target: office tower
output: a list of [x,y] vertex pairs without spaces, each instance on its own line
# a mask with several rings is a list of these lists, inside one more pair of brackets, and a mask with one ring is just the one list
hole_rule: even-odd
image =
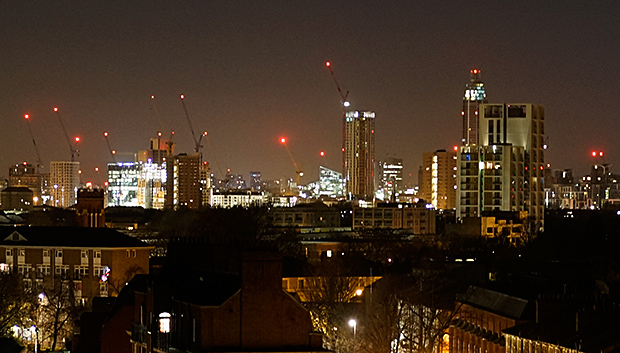
[[391,201],[396,202],[396,195],[401,192],[402,182],[403,178],[402,177],[403,159],[401,158],[388,157],[383,160],[378,162],[379,170],[379,175],[378,196],[385,201]]
[[71,207],[77,202],[77,191],[80,185],[80,162],[54,161],[49,164],[50,166],[51,202],[53,206],[62,208]]
[[32,191],[33,195],[32,200],[28,201],[33,205],[42,205],[42,178],[41,174],[37,173],[34,166],[25,162],[10,167],[9,170],[8,187],[26,187]]
[[470,80],[466,85],[463,100],[463,106],[461,114],[463,121],[463,132],[462,141],[463,145],[478,145],[479,143],[478,133],[479,109],[480,104],[487,102],[484,84],[481,80],[481,71],[478,69],[472,69],[470,72]]
[[142,173],[142,163],[120,163],[108,163],[108,206],[119,206],[132,207],[141,206],[138,200],[139,180]]
[[374,196],[374,173],[375,151],[375,113],[371,111],[346,111],[345,142],[345,163],[343,175],[345,179],[345,187],[348,199],[359,199],[372,200]]
[[419,185],[419,198],[433,205],[434,209],[453,209],[456,207],[457,163],[457,151],[438,150],[434,152],[427,152],[423,154],[423,164],[420,176]]
[[484,211],[527,211],[530,219],[542,227],[544,215],[544,151],[545,147],[544,128],[544,107],[533,104],[481,104],[479,130],[480,146],[461,146],[458,156],[459,169],[458,180],[457,217],[480,217]]
[[258,191],[262,190],[262,185],[261,172],[257,171],[251,171],[249,175],[249,177],[250,189],[254,191]]
[[196,209],[200,207],[202,203],[202,194],[200,178],[200,173],[201,159],[198,153],[190,155],[182,153],[175,156],[168,156],[166,160],[167,179],[166,186],[166,190],[165,207],[176,209],[186,207],[192,209]]

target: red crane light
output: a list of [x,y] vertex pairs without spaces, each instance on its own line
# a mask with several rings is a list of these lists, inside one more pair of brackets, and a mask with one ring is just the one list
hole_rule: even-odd
[[320,156],[323,156],[321,157],[325,156],[325,152],[323,151],[321,151],[320,154]]
[[453,150],[456,151],[458,151],[458,146],[454,145],[456,146],[453,146]]
[[592,157],[596,157],[597,153],[598,152],[594,151],[591,153]]
[[286,138],[282,137],[280,140],[281,143],[284,144],[287,142]]
[[75,141],[76,143],[80,141],[80,138],[79,137],[75,137]]
[[184,95],[182,93],[180,96],[181,99],[184,99]]
[[104,136],[107,137],[108,136],[108,132],[104,132]]
[[603,156],[603,152],[601,152],[603,151],[599,152],[599,156],[602,157]]
[[331,65],[331,64],[328,60],[325,65],[328,67],[332,66]]
[[54,112],[58,112],[58,108],[56,107],[53,108]]
[[25,119],[29,119],[29,115],[27,114],[25,115],[24,116]]
[[156,97],[153,95],[151,95],[151,99],[154,99]]

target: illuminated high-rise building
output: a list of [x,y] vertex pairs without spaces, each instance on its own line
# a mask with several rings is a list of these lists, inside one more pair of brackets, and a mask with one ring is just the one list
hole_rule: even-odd
[[132,207],[141,206],[138,199],[139,189],[139,181],[142,171],[142,163],[110,163],[107,165],[108,171],[108,206],[121,206]]
[[482,104],[480,108],[479,135],[480,146],[461,146],[458,156],[458,180],[457,217],[480,217],[484,211],[527,211],[530,218],[542,228],[544,215],[544,149],[545,151],[544,107],[536,104]]
[[196,209],[201,207],[202,203],[202,188],[200,172],[201,164],[201,157],[198,153],[190,155],[183,153],[175,156],[168,156],[166,160],[166,168],[167,174],[166,189],[165,208],[175,208],[173,209],[184,208]]
[[456,206],[456,199],[457,155],[456,151],[438,150],[434,152],[427,152],[423,154],[423,163],[419,183],[419,198],[424,200],[428,203],[432,204],[435,209],[454,209]]
[[472,69],[470,72],[470,80],[466,85],[463,100],[463,106],[461,114],[463,121],[463,132],[462,141],[463,145],[478,145],[479,143],[478,127],[479,115],[479,108],[480,104],[487,102],[484,84],[481,80],[481,71],[478,69]]
[[403,159],[401,158],[388,157],[378,162],[379,169],[378,173],[379,183],[377,193],[377,197],[385,201],[391,201],[396,202],[396,195],[401,192],[402,182],[403,178],[402,174],[403,164]]
[[374,174],[375,152],[375,112],[369,111],[346,111],[345,126],[345,163],[343,176],[345,180],[345,186],[347,198],[352,199],[359,199],[372,200],[374,196]]
[[53,206],[65,208],[75,206],[77,199],[77,191],[80,185],[80,162],[58,161],[51,161],[50,166],[51,202]]

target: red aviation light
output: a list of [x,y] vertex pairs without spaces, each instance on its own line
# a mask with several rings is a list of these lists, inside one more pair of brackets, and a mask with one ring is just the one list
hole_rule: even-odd
[[342,148],[342,152],[345,152],[345,148]]
[[332,64],[328,61],[324,64],[328,67],[332,66],[330,65]]
[[603,151],[599,152],[599,156],[602,157],[603,156],[603,152],[601,152]]
[[181,94],[180,97],[182,99],[184,99],[185,98],[183,94]]
[[461,111],[461,115],[464,116],[465,114],[465,112],[463,111]]
[[54,112],[58,112],[59,108],[58,110],[58,107],[55,107],[53,108]]
[[29,119],[29,115],[27,114],[25,114],[24,117],[25,119]]
[[456,151],[458,151],[458,146],[454,145],[456,146],[453,146],[453,150]]
[[155,96],[153,95],[150,96],[151,99],[155,99]]
[[75,137],[75,141],[76,143],[80,141],[80,137]]
[[475,112],[476,117],[479,113],[478,111],[475,111]]
[[282,137],[281,139],[280,137],[280,141],[283,145],[284,144],[287,142],[286,138]]
[[324,157],[325,156],[325,152],[323,151],[321,151],[320,154],[321,157]]
[[108,132],[104,132],[104,136],[107,137],[108,136]]

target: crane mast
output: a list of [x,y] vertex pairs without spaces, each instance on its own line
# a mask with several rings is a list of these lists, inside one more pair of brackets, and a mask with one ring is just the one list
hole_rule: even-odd
[[115,157],[116,151],[112,149],[110,144],[109,141],[108,137],[108,133],[107,131],[103,133],[104,137],[105,140],[112,158],[113,162],[116,164],[117,162]]
[[300,179],[303,175],[303,171],[301,166],[297,164],[292,153],[289,148],[287,144],[287,142],[288,142],[286,138],[282,137],[280,140],[281,144],[284,145],[284,146],[288,153],[295,168],[296,174],[296,184],[299,189],[300,182]]
[[30,116],[27,114],[25,114],[24,117],[26,121],[26,124],[28,128],[34,147],[37,155],[36,170],[37,174],[40,174],[40,168],[42,168],[42,163],[38,147],[35,140],[30,124],[29,120]]
[[349,91],[344,94],[337,80],[333,70],[329,61],[325,63],[325,64],[329,71],[338,91],[342,106],[342,153],[342,165],[343,177],[348,181],[348,177],[346,174],[346,114],[346,110],[350,105],[347,99],[348,99]]
[[78,152],[77,146],[80,141],[80,138],[78,137],[75,138],[75,144],[73,145],[71,144],[71,140],[70,140],[65,127],[62,121],[58,107],[54,107],[53,109],[57,116],[63,130],[66,139],[68,144],[71,155],[71,161],[74,162],[75,160],[75,156],[78,155],[79,150]]

